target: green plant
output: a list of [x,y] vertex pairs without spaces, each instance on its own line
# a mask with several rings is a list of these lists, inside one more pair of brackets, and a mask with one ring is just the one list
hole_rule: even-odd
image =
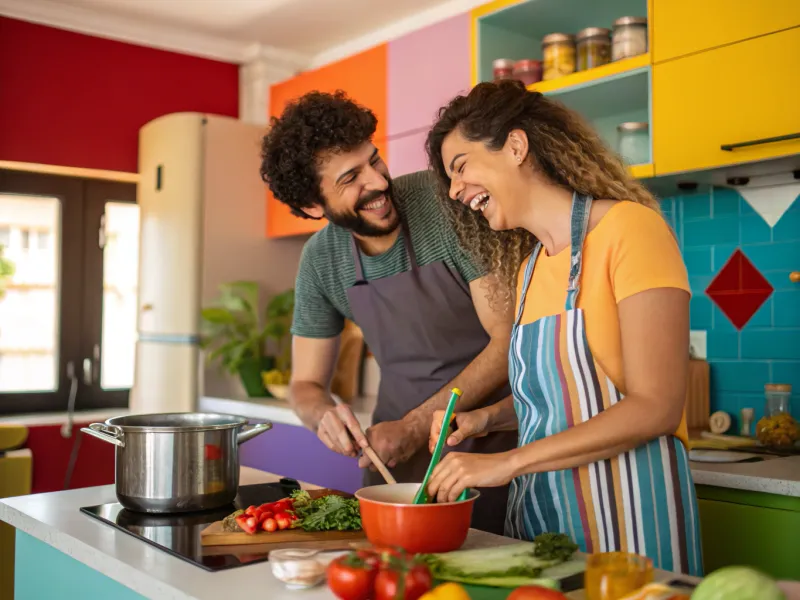
[[237,281],[221,285],[219,297],[213,306],[202,309],[203,330],[201,344],[204,349],[209,350],[208,361],[213,362],[218,360],[223,368],[232,374],[237,374],[245,362],[254,361],[260,365],[266,358],[273,357],[277,368],[284,370],[290,369],[290,327],[294,304],[294,290],[290,289],[273,297],[267,305],[263,317],[259,314],[260,297],[258,283],[250,281]]
[[10,260],[4,257],[4,246],[0,245],[0,300],[4,299],[6,292],[6,288],[8,281],[15,273],[15,266]]

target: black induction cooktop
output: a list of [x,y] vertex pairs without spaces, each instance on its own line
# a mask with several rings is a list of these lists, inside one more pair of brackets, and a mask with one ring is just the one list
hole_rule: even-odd
[[241,486],[232,505],[211,511],[164,515],[140,513],[126,509],[119,503],[110,503],[80,508],[82,512],[154,546],[180,559],[212,572],[267,561],[268,552],[254,553],[251,548],[247,553],[234,553],[233,547],[223,546],[211,547],[202,545],[200,532],[213,522],[218,521],[237,509],[279,500],[290,495],[292,491],[300,489],[298,482],[292,479],[283,479],[278,483],[260,484]]

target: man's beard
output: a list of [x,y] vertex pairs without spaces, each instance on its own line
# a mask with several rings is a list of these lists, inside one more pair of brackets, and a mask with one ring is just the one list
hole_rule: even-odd
[[[388,179],[388,188],[384,191],[377,191],[371,192],[359,200],[353,212],[348,211],[338,212],[331,211],[327,206],[324,210],[326,218],[331,222],[341,227],[349,230],[356,235],[366,237],[378,237],[390,234],[397,228],[400,222],[399,210],[393,198],[392,179]],[[385,195],[387,202],[391,202],[393,209],[393,216],[390,222],[384,226],[376,225],[369,222],[359,213],[360,209],[367,204],[381,197]]]

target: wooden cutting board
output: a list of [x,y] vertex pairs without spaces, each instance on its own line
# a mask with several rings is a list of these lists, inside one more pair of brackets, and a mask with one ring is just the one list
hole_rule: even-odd
[[[222,521],[216,521],[201,531],[201,542],[203,546],[229,546],[276,545],[298,547],[308,546],[321,549],[335,549],[347,547],[351,543],[366,540],[363,530],[347,531],[307,532],[301,529],[296,529],[271,532],[261,531],[255,534],[248,534],[242,531],[232,532],[224,531]],[[334,494],[348,497],[352,495],[328,489],[308,490],[312,498]]]
[[343,547],[349,542],[364,540],[365,536],[363,530],[353,531],[341,531],[307,532],[300,529],[290,529],[268,533],[263,531],[251,535],[244,532],[232,532],[224,531],[221,520],[213,523],[201,532],[202,546],[270,544],[286,544],[301,545],[334,542]]

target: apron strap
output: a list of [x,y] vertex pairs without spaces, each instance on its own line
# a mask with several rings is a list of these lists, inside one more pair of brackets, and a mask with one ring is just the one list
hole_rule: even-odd
[[535,263],[537,259],[542,246],[541,242],[537,242],[533,252],[530,256],[525,272],[522,288],[522,292],[518,309],[514,325],[518,326],[522,316],[528,289],[530,284]]
[[[416,256],[407,223],[405,219],[401,217],[401,222],[403,237],[403,241],[412,271],[418,271],[418,266]],[[364,272],[361,253],[355,237],[351,232],[351,248],[356,274],[356,283],[365,283],[366,279]]]
[[580,286],[580,277],[582,266],[582,251],[588,228],[591,206],[593,200],[591,196],[583,196],[574,191],[572,201],[571,224],[571,244],[570,269],[565,308],[568,311],[575,308]]

